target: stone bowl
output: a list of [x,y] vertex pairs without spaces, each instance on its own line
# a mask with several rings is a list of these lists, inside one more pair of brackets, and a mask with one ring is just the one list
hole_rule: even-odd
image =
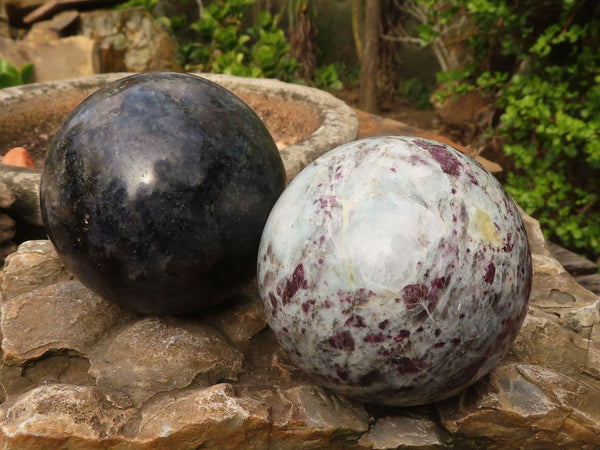
[[[265,123],[281,152],[289,181],[309,163],[327,151],[356,138],[358,134],[358,120],[353,110],[342,101],[323,91],[317,89],[270,79],[255,79],[213,74],[197,74],[229,89],[245,101]],[[8,185],[15,193],[17,199],[13,207],[15,216],[30,224],[42,226],[37,189],[46,151],[53,136],[63,121],[81,101],[101,87],[131,73],[111,73],[51,82],[37,83],[0,90],[0,153],[4,154],[12,147],[24,147],[31,153],[37,169],[29,169],[0,165],[0,180]]]

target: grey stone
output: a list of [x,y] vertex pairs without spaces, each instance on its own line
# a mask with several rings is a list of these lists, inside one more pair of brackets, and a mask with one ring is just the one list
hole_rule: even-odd
[[[38,226],[43,225],[40,209],[40,200],[39,191],[40,173],[40,169],[29,168],[0,164],[0,182],[7,186],[12,193],[14,200],[10,207],[10,213],[12,217],[21,221]],[[19,139],[24,137],[20,135]]]

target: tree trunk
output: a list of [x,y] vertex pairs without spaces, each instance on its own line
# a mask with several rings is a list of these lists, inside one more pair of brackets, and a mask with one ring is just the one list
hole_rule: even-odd
[[380,31],[380,0],[368,0],[365,10],[364,33],[364,44],[361,57],[360,88],[360,105],[362,109],[373,114],[377,112],[377,101],[376,82],[378,66],[379,43]]
[[352,24],[352,28],[355,47],[357,54],[357,58],[359,62],[362,56],[362,43],[364,20],[364,7],[363,0],[351,0]]

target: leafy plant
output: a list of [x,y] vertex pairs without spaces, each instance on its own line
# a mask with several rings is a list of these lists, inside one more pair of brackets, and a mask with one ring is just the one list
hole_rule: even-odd
[[158,0],[128,0],[125,2],[117,5],[113,8],[119,10],[132,8],[142,6],[150,13],[152,13],[154,9],[158,2]]
[[335,64],[330,64],[317,69],[314,72],[314,83],[316,87],[327,90],[338,90],[342,89],[343,85],[339,78],[337,68]]
[[334,63],[335,68],[339,78],[345,86],[352,87],[358,87],[360,82],[360,66],[358,63],[353,65],[347,65],[344,61]]
[[406,80],[399,86],[399,91],[408,102],[419,110],[425,110],[432,109],[432,105],[430,101],[430,98],[433,92],[434,86],[426,84],[420,78],[414,77]]
[[526,211],[539,219],[547,236],[570,248],[592,256],[600,254],[600,141],[600,55],[597,51],[600,40],[600,7],[594,2],[586,0],[499,0],[444,0],[435,11],[438,28],[441,14],[461,12],[472,17],[475,30],[469,42],[474,62],[463,70],[446,72],[439,77],[447,86],[442,96],[456,95],[479,86],[495,95],[501,116],[494,133],[504,139],[504,152],[512,157],[514,164],[507,176],[506,189]]
[[255,0],[220,0],[210,4],[204,9],[201,19],[191,24],[190,29],[199,37],[196,41],[184,43],[179,49],[183,65],[187,70],[209,71],[241,76],[278,78],[287,81],[292,81],[299,64],[289,56],[290,46],[284,33],[277,25],[277,17],[264,10],[260,15],[256,23],[244,31],[242,25],[246,9],[253,4]]
[[29,83],[30,82],[33,70],[33,64],[29,63],[25,64],[18,68],[11,65],[8,61],[3,58],[0,58],[0,89],[7,87],[15,86]]

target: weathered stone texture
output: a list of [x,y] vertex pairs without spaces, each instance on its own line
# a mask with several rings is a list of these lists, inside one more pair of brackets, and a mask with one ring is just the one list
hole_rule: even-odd
[[1,290],[5,300],[10,299],[18,295],[31,292],[37,288],[47,286],[59,282],[73,279],[73,275],[66,271],[49,240],[40,240],[38,241],[27,241],[20,245],[17,252],[7,257],[5,266],[2,272]]
[[256,400],[237,397],[231,384],[221,383],[205,388],[195,389],[168,395],[142,409],[139,428],[135,437],[136,441],[145,443],[156,442],[153,448],[160,449],[186,448],[255,449],[266,448],[269,438],[270,411],[267,404]]
[[122,314],[119,308],[93,293],[78,281],[70,281],[40,288],[12,298],[2,303],[1,308],[0,328],[2,332],[2,348],[4,360],[9,363],[23,364],[32,359],[36,359],[49,352],[63,350],[75,352],[79,354],[87,354],[100,338],[118,321]]
[[80,35],[93,40],[97,45],[99,49],[101,65],[100,72],[138,72],[164,70],[174,70],[176,54],[174,41],[165,29],[142,7],[117,10],[98,10],[80,13]]
[[91,363],[90,374],[96,378],[99,385],[108,387],[126,392],[138,402],[146,399],[158,393],[173,389],[185,388],[194,382],[205,385],[215,384],[220,380],[235,380],[242,369],[243,355],[227,343],[220,334],[209,326],[189,321],[166,318],[155,318],[151,317],[132,321],[112,340],[91,353]]
[[440,449],[444,448],[485,449],[525,448],[530,449],[600,449],[600,324],[597,298],[578,286],[546,251],[537,222],[526,218],[530,240],[534,239],[535,277],[529,313],[511,351],[493,372],[456,397],[422,408],[377,408],[347,399],[317,386],[292,365],[268,328],[254,285],[249,286],[230,302],[199,318],[167,318],[143,317],[127,312],[92,293],[66,272],[49,241],[26,241],[8,259],[2,272],[0,329],[3,358],[0,362],[0,446],[13,449],[75,448],[80,449],[240,449]]
[[97,45],[93,40],[83,36],[73,36],[57,39],[49,39],[49,30],[38,30],[29,40],[15,41],[5,38],[0,38],[0,57],[4,57],[13,65],[18,67],[26,63],[32,63],[34,67],[31,81],[42,82],[95,74],[100,72],[100,63]]

